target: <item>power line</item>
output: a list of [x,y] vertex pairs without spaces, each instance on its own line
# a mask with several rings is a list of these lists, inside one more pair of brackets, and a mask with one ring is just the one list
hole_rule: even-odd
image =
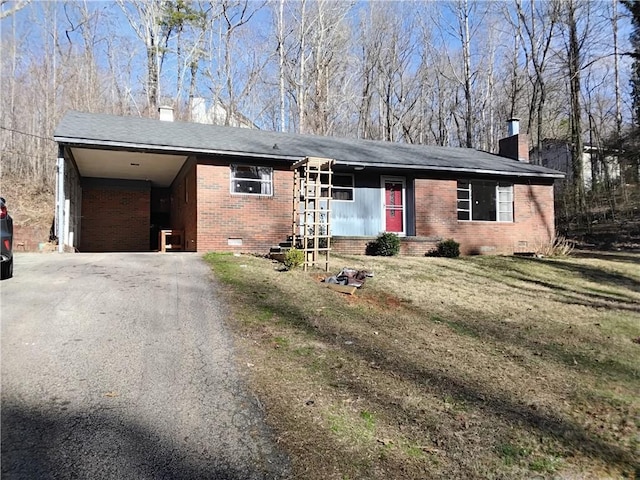
[[0,150],[0,153],[10,155],[17,155],[25,157],[40,159],[45,159],[50,158],[50,155],[49,155],[45,153],[40,154],[28,153],[18,151],[6,150]]
[[33,134],[20,131],[6,127],[0,125],[0,129],[8,131],[14,133],[16,133],[32,137],[49,141],[55,142],[56,141],[52,139],[47,137],[43,137],[38,135]]

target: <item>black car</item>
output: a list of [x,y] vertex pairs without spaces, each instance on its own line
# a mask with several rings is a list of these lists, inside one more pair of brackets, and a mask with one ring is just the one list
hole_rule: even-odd
[[0,278],[2,279],[11,278],[13,274],[13,252],[12,248],[13,240],[13,221],[6,208],[6,202],[4,198],[0,197],[0,271]]

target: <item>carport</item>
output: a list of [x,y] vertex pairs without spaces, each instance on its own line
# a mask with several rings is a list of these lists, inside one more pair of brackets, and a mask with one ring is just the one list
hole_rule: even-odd
[[[184,248],[188,250],[195,250],[195,223],[185,222],[185,218],[195,218],[196,205],[195,177],[192,170],[196,160],[189,153],[162,146],[139,143],[116,142],[108,138],[84,138],[80,135],[67,136],[64,126],[53,135],[59,146],[57,163],[56,230],[59,251],[71,249],[87,252],[135,252],[152,251],[158,249],[158,234],[161,229],[190,230],[190,241]],[[163,110],[164,118],[171,120],[172,115]],[[144,138],[144,134],[137,132],[137,136]]]

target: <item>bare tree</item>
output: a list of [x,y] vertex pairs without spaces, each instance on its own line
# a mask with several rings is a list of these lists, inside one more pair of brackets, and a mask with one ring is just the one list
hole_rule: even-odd
[[[516,0],[515,4],[517,19],[511,21],[512,25],[516,26],[525,55],[527,66],[532,68],[529,78],[531,88],[526,131],[533,136],[536,147],[534,151],[539,154],[542,148],[544,120],[544,111],[548,96],[547,81],[547,71],[548,63],[559,17],[560,3],[556,0],[550,0],[543,3],[530,0],[528,8],[524,6],[522,0]],[[508,14],[506,18],[511,18]],[[533,127],[535,121],[535,130]]]
[[25,7],[29,4],[31,0],[20,0],[13,2],[8,1],[10,0],[0,0],[0,20],[8,17],[14,14]]
[[286,129],[286,113],[285,72],[285,31],[284,26],[285,22],[284,15],[284,10],[285,0],[278,0],[277,32],[278,69],[279,104],[279,128],[283,133]]
[[232,58],[233,41],[236,30],[246,24],[265,4],[254,4],[248,0],[223,0],[221,4],[222,11],[221,20],[223,30],[224,62],[223,70],[226,89],[226,106],[228,110],[226,116],[225,125],[229,125],[232,118],[236,115],[237,106],[236,94],[234,84],[237,77],[233,75],[234,71],[233,67]]
[[581,84],[581,41],[579,37],[578,26],[577,0],[568,0],[565,5],[564,21],[568,32],[568,37],[566,42],[567,60],[570,100],[570,133],[572,152],[572,159],[573,189],[574,195],[573,200],[575,212],[583,212],[585,207],[583,159],[584,145],[582,136],[583,132],[582,127]]
[[370,7],[362,12],[359,21],[359,35],[357,39],[358,51],[358,58],[359,82],[361,86],[359,98],[357,102],[358,114],[357,136],[361,138],[378,138],[378,134],[373,132],[372,112],[376,79],[380,61],[383,42],[382,31],[378,22],[380,15],[375,15],[374,9]]
[[[460,144],[470,148],[474,147],[473,128],[474,121],[473,114],[474,97],[473,99],[474,84],[477,74],[477,64],[472,64],[473,39],[482,23],[485,16],[492,4],[488,2],[484,3],[476,0],[457,0],[443,4],[446,10],[438,10],[435,22],[441,37],[440,47],[445,55],[450,67],[449,71],[454,75],[447,80],[457,83],[461,87],[463,100],[456,94],[454,121],[458,135]],[[460,45],[460,51],[452,51],[450,46],[449,38],[454,38]],[[458,65],[462,65],[461,71]]]
[[618,14],[618,0],[611,0],[611,21],[613,46],[614,64],[614,75],[615,97],[615,106],[616,125],[615,136],[616,140],[620,139],[622,132],[622,116],[621,103],[620,80],[619,54],[618,41],[618,25],[619,21]]
[[147,98],[148,116],[156,116],[161,93],[160,76],[170,29],[163,20],[169,0],[153,0],[131,3],[124,0],[116,0],[138,38],[144,42],[146,53],[147,66],[146,85],[145,89]]

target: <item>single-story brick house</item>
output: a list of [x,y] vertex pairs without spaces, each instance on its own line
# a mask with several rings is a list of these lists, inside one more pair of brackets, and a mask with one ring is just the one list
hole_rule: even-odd
[[309,156],[333,159],[331,214],[331,247],[337,252],[364,253],[366,244],[382,232],[394,232],[402,237],[402,253],[422,255],[441,239],[455,238],[464,254],[526,252],[554,237],[554,180],[564,177],[562,173],[528,163],[528,143],[525,136],[517,132],[501,141],[501,156],[466,148],[452,148],[284,133],[142,118],[67,112],[53,135],[59,146],[56,225],[60,246],[69,245],[81,251],[152,251],[158,248],[158,229],[182,229],[185,251],[236,251],[265,253],[292,234],[294,199],[292,165]]

